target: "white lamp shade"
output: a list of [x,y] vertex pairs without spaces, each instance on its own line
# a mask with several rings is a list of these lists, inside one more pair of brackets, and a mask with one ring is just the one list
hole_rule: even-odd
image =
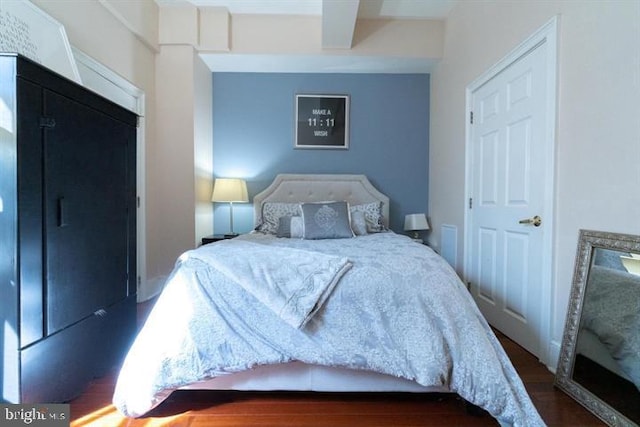
[[249,202],[246,183],[243,179],[231,178],[219,178],[215,180],[211,201],[216,202]]
[[405,216],[404,230],[406,231],[429,230],[429,226],[425,213],[420,213],[418,214],[409,214]]

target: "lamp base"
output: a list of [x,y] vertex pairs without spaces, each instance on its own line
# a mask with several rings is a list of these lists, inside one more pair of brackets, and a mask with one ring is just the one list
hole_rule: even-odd
[[423,239],[421,238],[419,232],[414,230],[409,235],[409,236],[414,242],[423,243],[424,243]]

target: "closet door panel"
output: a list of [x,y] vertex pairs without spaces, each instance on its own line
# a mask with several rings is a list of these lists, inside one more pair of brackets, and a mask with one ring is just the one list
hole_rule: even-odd
[[17,166],[18,178],[18,198],[20,207],[18,217],[20,263],[19,268],[20,294],[20,347],[24,347],[44,337],[44,328],[43,305],[44,301],[42,281],[43,277],[43,250],[42,235],[43,231],[42,214],[42,187],[43,183],[42,166],[42,148],[40,120],[41,116],[42,94],[41,86],[18,78],[17,83],[18,96],[17,121],[20,138],[17,146],[18,158]]
[[108,311],[108,307],[127,296],[128,247],[127,226],[127,148],[130,128],[112,117],[53,92],[44,90],[44,114],[56,124],[44,132],[45,168],[45,201],[47,332],[51,334],[103,309]]

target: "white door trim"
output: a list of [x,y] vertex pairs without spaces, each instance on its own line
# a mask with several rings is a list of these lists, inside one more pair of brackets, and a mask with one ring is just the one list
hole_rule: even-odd
[[463,275],[466,281],[470,276],[472,250],[471,245],[471,211],[468,205],[468,201],[471,196],[473,187],[472,153],[472,132],[469,118],[472,110],[473,93],[479,88],[520,58],[540,45],[546,43],[547,65],[546,75],[548,79],[546,99],[547,121],[548,125],[545,131],[545,139],[551,142],[544,154],[549,170],[554,172],[547,176],[544,182],[539,184],[544,186],[545,207],[542,216],[545,220],[546,233],[543,242],[543,282],[541,292],[542,301],[540,349],[540,360],[546,364],[558,358],[550,353],[556,352],[550,341],[551,333],[551,307],[553,283],[554,226],[555,182],[555,167],[557,83],[557,42],[558,18],[554,17],[503,58],[466,87],[465,152],[465,181],[464,220],[465,234]]
[[136,228],[137,232],[137,281],[138,301],[143,301],[149,298],[146,289],[146,225],[145,220],[146,216],[145,177],[145,93],[140,89],[98,61],[72,46],[72,51],[80,72],[84,86],[123,107],[139,115],[136,139],[136,181],[138,203]]

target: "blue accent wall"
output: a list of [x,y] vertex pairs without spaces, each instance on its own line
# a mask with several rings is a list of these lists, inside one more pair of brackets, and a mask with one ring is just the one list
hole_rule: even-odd
[[[402,232],[405,214],[427,212],[428,200],[428,168],[430,79],[428,74],[359,74],[213,73],[213,165],[214,177],[238,177],[246,179],[250,198],[267,187],[278,173],[337,173],[366,175],[375,187],[390,197],[390,224],[393,231]],[[350,134],[348,150],[307,149],[294,149],[295,97],[297,93],[346,94],[350,96]],[[246,232],[252,229],[253,208],[250,204],[233,204],[234,232]],[[229,207],[223,204],[214,208],[216,234],[229,232]]]

